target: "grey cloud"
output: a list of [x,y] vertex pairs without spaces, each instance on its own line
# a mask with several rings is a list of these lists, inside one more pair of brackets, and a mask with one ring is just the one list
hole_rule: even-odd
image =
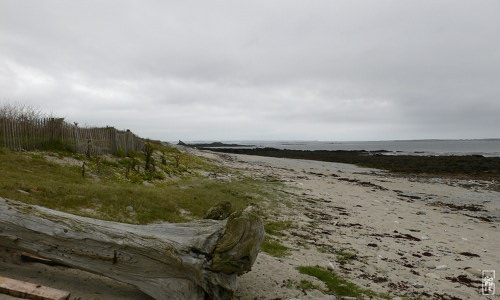
[[496,128],[500,128],[497,85],[500,79],[500,1],[289,1],[151,1],[46,1],[42,2],[4,1],[0,4],[0,100],[27,102],[82,123],[126,127],[150,137],[169,140],[181,139],[375,139],[457,137],[499,137]]

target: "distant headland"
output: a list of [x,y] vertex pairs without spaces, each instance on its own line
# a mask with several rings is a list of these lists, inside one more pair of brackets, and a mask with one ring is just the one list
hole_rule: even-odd
[[193,144],[184,143],[183,141],[179,140],[180,141],[176,144],[178,145],[196,148],[209,148],[228,147],[255,147],[255,145],[248,145],[234,144],[230,143],[230,144],[220,142],[204,143],[191,143]]

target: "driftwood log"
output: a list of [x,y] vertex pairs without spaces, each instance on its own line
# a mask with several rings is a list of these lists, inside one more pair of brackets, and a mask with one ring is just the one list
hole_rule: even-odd
[[188,223],[176,224],[133,225],[86,218],[41,207],[0,198],[0,246],[27,252],[63,264],[130,284],[156,299],[230,299],[237,286],[237,276],[249,271],[255,260],[264,237],[263,221],[249,209],[233,214],[226,220],[221,221],[209,220],[201,220]]

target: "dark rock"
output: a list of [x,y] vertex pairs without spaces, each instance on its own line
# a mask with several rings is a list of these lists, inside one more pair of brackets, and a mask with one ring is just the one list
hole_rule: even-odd
[[460,275],[456,277],[447,277],[445,278],[453,282],[459,283],[465,285],[469,287],[478,288],[481,286],[482,282],[481,280],[472,279],[470,278],[466,275]]
[[462,253],[458,253],[464,256],[471,257],[480,257],[480,255],[469,252],[460,252]]
[[446,207],[456,211],[486,211],[482,205],[473,204],[463,205],[459,205],[451,203],[447,203],[442,201],[438,201],[428,204],[432,206],[442,207]]
[[421,239],[413,236],[409,234],[400,234],[392,236],[395,238],[400,238],[409,240],[414,241],[421,241]]
[[231,203],[228,201],[223,201],[210,208],[205,214],[203,218],[206,219],[219,220],[223,220],[227,218],[228,218],[231,213]]
[[[496,179],[500,173],[500,157],[479,157],[468,155],[464,156],[450,155],[429,156],[411,155],[381,155],[372,152],[359,150],[353,151],[331,150],[333,151],[322,150],[308,151],[300,150],[280,149],[265,147],[267,148],[240,149],[234,148],[214,148],[213,151],[218,151],[227,153],[244,154],[285,158],[304,159],[353,164],[368,167],[393,171],[400,173],[413,174],[462,175],[472,176],[470,174],[487,179]],[[401,196],[411,201],[414,200],[408,197]],[[407,195],[405,196],[420,197],[415,195]]]
[[412,269],[411,268],[410,272],[415,275],[420,276],[420,273]]
[[376,283],[380,283],[387,282],[388,280],[388,278],[386,277],[378,276],[380,277],[376,277],[372,280]]

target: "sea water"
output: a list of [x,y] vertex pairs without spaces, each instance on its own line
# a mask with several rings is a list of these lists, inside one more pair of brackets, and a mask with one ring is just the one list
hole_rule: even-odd
[[345,141],[247,141],[226,141],[223,143],[232,143],[246,146],[242,148],[269,147],[280,149],[301,150],[358,150],[377,151],[382,150],[389,151],[385,154],[392,154],[396,155],[400,154],[423,155],[472,155],[495,156],[500,156],[500,139],[471,139],[467,140],[404,140],[382,141],[353,141],[349,142]]

